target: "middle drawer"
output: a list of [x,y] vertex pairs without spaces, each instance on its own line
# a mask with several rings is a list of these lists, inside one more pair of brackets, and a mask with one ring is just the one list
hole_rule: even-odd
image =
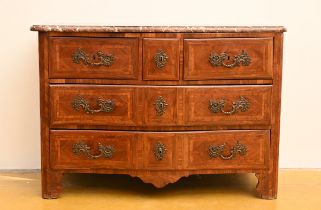
[[88,126],[104,126],[109,128],[113,126],[141,126],[149,127],[162,126],[209,126],[232,125],[270,125],[271,117],[271,86],[201,86],[130,86],[108,85],[50,85],[51,109],[51,127],[56,128],[63,128],[66,126],[77,126],[85,128]]

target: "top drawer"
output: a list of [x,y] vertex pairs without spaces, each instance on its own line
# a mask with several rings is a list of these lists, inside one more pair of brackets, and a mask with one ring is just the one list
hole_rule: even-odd
[[85,38],[73,37],[75,38],[67,37],[54,37],[50,39],[50,51],[49,70],[50,78],[95,78],[118,79],[138,79],[138,67],[139,52],[138,50],[139,42],[137,38]]
[[219,38],[215,39],[184,39],[184,80],[199,80],[222,79],[272,79],[273,51],[273,38]]

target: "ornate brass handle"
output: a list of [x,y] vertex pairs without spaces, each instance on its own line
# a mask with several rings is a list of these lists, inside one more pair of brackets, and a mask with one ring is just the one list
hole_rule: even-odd
[[251,61],[251,59],[247,52],[243,50],[242,51],[240,54],[234,56],[234,58],[232,62],[228,64],[223,61],[230,60],[230,56],[229,54],[224,52],[224,53],[219,54],[215,52],[212,52],[209,57],[209,62],[215,67],[219,66],[223,66],[229,68],[241,66],[241,65],[246,66],[250,65]]
[[158,52],[155,53],[154,60],[155,64],[158,69],[162,69],[166,66],[168,58],[168,56],[165,52],[164,50],[160,49],[159,48]]
[[80,60],[81,62],[82,60],[84,65],[93,66],[111,66],[114,62],[115,59],[113,55],[111,54],[106,54],[101,51],[98,51],[92,55],[92,61],[90,61],[90,59],[88,55],[80,48],[78,48],[72,55],[72,59],[73,63],[80,64]]
[[208,107],[211,112],[215,113],[222,112],[223,114],[230,115],[236,113],[240,110],[242,112],[246,112],[249,108],[250,103],[242,96],[240,96],[240,99],[234,102],[233,103],[232,110],[230,111],[224,111],[225,102],[224,99],[218,100],[211,100],[209,101],[209,105]]
[[96,159],[101,157],[108,158],[106,159],[112,158],[113,155],[115,151],[114,150],[113,146],[108,145],[106,146],[99,143],[98,145],[98,149],[100,153],[97,155],[95,155],[91,154],[91,148],[84,142],[80,142],[73,145],[73,153],[76,155],[81,155],[81,153],[84,153],[87,157],[89,159]]
[[236,145],[235,146],[231,148],[230,155],[226,156],[223,155],[224,150],[226,145],[225,142],[223,145],[217,146],[210,145],[208,149],[210,159],[211,158],[215,158],[219,157],[225,160],[229,160],[235,158],[237,154],[238,153],[243,156],[247,154],[247,148],[246,146],[241,144],[237,141]]
[[160,160],[164,159],[165,156],[167,151],[166,147],[163,143],[159,142],[157,142],[154,148],[154,155],[156,160]]
[[156,114],[159,116],[162,116],[165,112],[168,105],[166,101],[162,96],[158,96],[156,99],[155,104],[154,102]]
[[81,96],[80,95],[75,98],[74,99],[71,104],[72,104],[73,109],[77,111],[80,111],[81,106],[82,107],[85,113],[90,114],[101,112],[109,113],[113,111],[115,106],[114,102],[110,99],[105,99],[107,100],[101,99],[97,99],[97,104],[99,107],[99,109],[90,109],[90,106],[87,100],[86,100]]

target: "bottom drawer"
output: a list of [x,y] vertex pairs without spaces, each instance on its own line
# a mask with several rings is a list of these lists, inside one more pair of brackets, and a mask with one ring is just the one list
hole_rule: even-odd
[[257,169],[266,168],[268,160],[270,136],[270,130],[240,131],[211,131],[189,132],[137,132],[115,131],[71,131],[53,130],[50,134],[50,157],[51,167],[57,169],[132,169],[155,170],[173,170],[177,169],[181,170],[210,169]]

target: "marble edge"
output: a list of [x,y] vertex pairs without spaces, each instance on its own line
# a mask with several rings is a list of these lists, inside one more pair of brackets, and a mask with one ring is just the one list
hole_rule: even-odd
[[191,32],[206,33],[216,32],[217,33],[227,33],[260,32],[286,32],[286,28],[282,26],[94,26],[72,25],[34,25],[30,27],[30,31],[49,32],[114,32],[151,33],[165,33],[178,32],[187,33]]

